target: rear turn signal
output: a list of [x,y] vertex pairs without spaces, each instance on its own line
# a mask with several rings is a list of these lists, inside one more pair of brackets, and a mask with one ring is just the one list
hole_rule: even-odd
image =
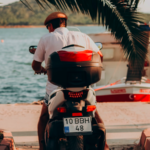
[[74,117],[78,116],[82,116],[82,113],[80,112],[76,113],[72,113],[73,118]]
[[59,113],[66,113],[66,108],[64,107],[58,107],[57,110]]
[[87,106],[87,107],[86,111],[89,112],[91,112],[95,110],[96,108],[96,106],[94,105],[91,105]]

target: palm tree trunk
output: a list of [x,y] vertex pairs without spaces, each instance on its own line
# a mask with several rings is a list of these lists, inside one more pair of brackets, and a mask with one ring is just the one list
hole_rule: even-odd
[[143,68],[144,68],[144,64],[140,66],[138,65],[137,61],[137,59],[133,65],[132,63],[132,68],[130,64],[127,66],[128,68],[126,82],[129,81],[141,81]]
[[[143,64],[141,64],[139,65],[138,59],[135,59],[134,65],[132,62],[129,62],[129,65],[127,66],[128,68],[126,82],[129,81],[141,81],[142,75],[142,74],[144,67],[145,60],[143,60]],[[150,32],[148,31],[143,31],[146,35],[147,33],[147,37],[148,37],[150,36]],[[149,38],[147,38],[146,44],[147,42],[146,48],[147,46],[147,50],[148,52],[148,48]]]

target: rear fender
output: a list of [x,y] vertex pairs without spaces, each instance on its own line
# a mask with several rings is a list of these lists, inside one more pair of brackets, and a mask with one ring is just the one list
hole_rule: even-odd
[[[96,99],[94,91],[91,87],[90,89],[89,87],[88,92],[86,96],[88,98],[84,99],[67,99],[66,101],[64,94],[65,90],[61,90],[57,91],[56,95],[50,100],[51,104],[48,107],[50,118],[50,119],[54,119],[59,117],[59,119],[62,117],[66,117],[66,115],[68,115],[68,117],[71,117],[72,116],[72,112],[82,112],[83,114],[83,116],[89,116],[93,117],[95,111],[88,113],[86,111],[86,106],[89,105],[96,105]],[[57,107],[66,107],[67,109],[68,114],[62,114],[58,113],[57,111]]]

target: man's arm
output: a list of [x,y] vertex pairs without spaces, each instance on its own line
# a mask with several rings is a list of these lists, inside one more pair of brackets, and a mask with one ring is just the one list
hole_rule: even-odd
[[38,46],[35,52],[32,64],[32,67],[35,72],[35,73],[39,74],[43,73],[46,74],[47,73],[46,69],[41,66],[41,64],[44,60],[44,56],[45,52],[44,42],[43,38],[41,38],[38,44]]

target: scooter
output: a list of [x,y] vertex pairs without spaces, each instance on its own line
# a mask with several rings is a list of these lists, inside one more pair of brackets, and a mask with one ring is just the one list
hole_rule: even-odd
[[[101,72],[102,68],[101,59],[98,53],[88,50],[83,47],[79,45],[68,45],[60,50],[51,54],[48,59],[46,70],[47,69],[48,80],[52,83],[62,88],[60,88],[54,91],[49,95],[48,110],[49,116],[49,120],[46,126],[45,133],[45,140],[46,150],[103,150],[105,145],[105,133],[96,121],[95,117],[96,103],[96,97],[95,92],[90,85],[94,84],[100,80]],[[32,54],[36,51],[36,46],[30,46],[29,50]],[[102,48],[101,43],[97,43],[98,46]]]

